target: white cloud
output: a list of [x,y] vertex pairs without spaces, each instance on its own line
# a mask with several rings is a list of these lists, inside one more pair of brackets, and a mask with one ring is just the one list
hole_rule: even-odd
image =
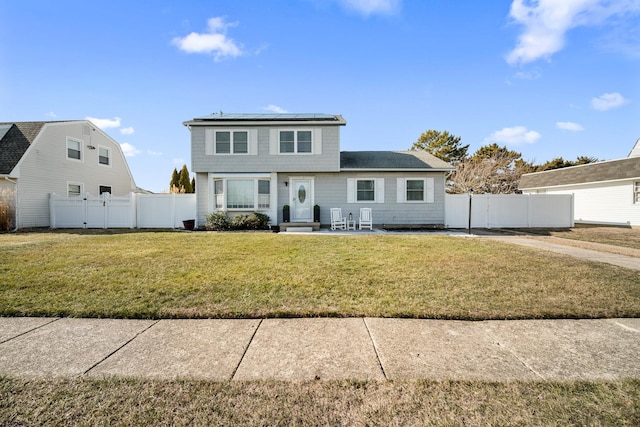
[[563,130],[571,131],[575,132],[584,130],[584,129],[580,124],[572,122],[556,122],[556,127]]
[[85,120],[89,120],[90,121],[94,124],[101,129],[112,128],[117,128],[121,126],[121,120],[119,117],[115,117],[112,119],[104,119],[89,117],[85,117]]
[[345,7],[367,16],[374,14],[379,14],[388,15],[396,13],[400,8],[401,4],[401,0],[339,0],[339,3]]
[[527,63],[543,58],[549,58],[555,53],[563,49],[565,44],[565,35],[570,29],[581,26],[589,26],[601,24],[611,17],[640,12],[640,1],[635,0],[513,0],[509,15],[517,23],[524,26],[524,30],[518,38],[517,46],[508,54],[506,59],[509,64]]
[[215,54],[215,60],[217,61],[227,57],[236,57],[243,54],[242,48],[233,39],[226,37],[227,28],[237,26],[237,22],[231,23],[227,23],[223,17],[214,17],[207,20],[207,31],[200,33],[193,32],[184,37],[176,37],[171,42],[181,50],[188,53],[194,53]]
[[49,112],[45,115],[52,118],[56,118],[57,116],[57,114],[53,112]]
[[122,128],[120,129],[120,133],[124,135],[130,135],[134,133],[135,131],[133,127],[125,127],[127,128]]
[[186,164],[185,160],[181,158],[173,158],[172,160],[173,164],[177,166],[181,166],[185,164]]
[[591,103],[592,108],[600,111],[604,111],[615,108],[619,107],[629,102],[619,93],[616,92],[612,93],[606,93],[596,98],[592,98]]
[[530,144],[535,142],[542,136],[537,131],[529,130],[523,126],[516,126],[502,129],[494,132],[484,141],[489,142],[504,143],[510,145],[519,145],[524,143],[528,143]]
[[120,145],[125,156],[126,157],[133,157],[142,152],[134,146],[128,143],[121,143]]
[[271,104],[266,107],[264,107],[264,110],[270,111],[274,113],[283,114],[288,113],[288,111],[279,107],[275,105]]
[[161,155],[164,153],[155,151],[149,150],[147,150],[147,154],[151,156],[163,156]]

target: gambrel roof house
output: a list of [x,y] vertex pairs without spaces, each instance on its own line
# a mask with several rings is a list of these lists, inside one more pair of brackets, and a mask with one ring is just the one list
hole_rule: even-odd
[[[330,225],[330,208],[341,208],[344,215],[358,216],[360,207],[372,208],[374,224],[378,226],[421,226],[438,227],[444,224],[445,175],[454,169],[451,165],[423,151],[340,151],[340,128],[347,124],[341,115],[316,114],[217,114],[184,122],[191,132],[192,169],[196,176],[196,194],[198,206],[198,224],[203,224],[208,213],[223,209],[232,214],[258,211],[270,216],[272,224],[283,224],[283,206],[290,206],[290,224]],[[313,221],[313,205],[320,205],[320,221]]]
[[536,194],[574,194],[574,218],[576,223],[587,223],[632,226],[640,226],[640,138],[627,158],[600,162],[522,175],[519,188],[523,193]]
[[128,194],[136,189],[134,180],[119,144],[87,120],[69,121],[8,122],[0,123],[0,189],[5,197],[7,193],[11,193],[11,202],[17,211],[16,228],[41,227],[49,227],[49,197],[50,193],[66,196],[79,196],[89,193],[96,195],[106,192],[116,195]]

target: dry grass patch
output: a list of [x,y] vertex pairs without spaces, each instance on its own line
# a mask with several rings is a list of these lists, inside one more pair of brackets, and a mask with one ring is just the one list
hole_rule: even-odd
[[601,226],[577,225],[576,227],[565,230],[530,230],[531,233],[547,235],[584,242],[609,245],[640,250],[640,228],[613,227]]
[[0,425],[195,425],[242,426],[415,425],[462,425],[475,426],[498,425],[600,425],[635,426],[640,424],[640,380],[622,380],[606,382],[511,382],[507,383],[436,381],[394,381],[368,382],[346,381],[320,382],[279,382],[269,381],[251,382],[163,381],[119,379],[14,380],[0,378]]
[[0,315],[159,318],[356,316],[473,319],[633,317],[640,316],[640,276],[637,271],[480,239],[427,235],[300,236],[265,233],[182,233],[135,232],[120,234],[38,233],[0,236]]

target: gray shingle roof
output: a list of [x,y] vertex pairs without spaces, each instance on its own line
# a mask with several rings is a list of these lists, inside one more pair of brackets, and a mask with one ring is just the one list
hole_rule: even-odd
[[418,151],[345,151],[340,153],[340,169],[384,170],[423,170],[444,171],[455,170],[450,164],[424,151],[416,150]]
[[519,189],[523,190],[528,189],[566,185],[627,179],[640,179],[640,157],[631,157],[629,158],[600,162],[576,166],[522,175],[519,185]]
[[9,128],[0,139],[0,174],[9,174],[17,164],[39,133],[42,128],[47,122],[24,122],[6,123],[0,123],[0,126],[9,126]]

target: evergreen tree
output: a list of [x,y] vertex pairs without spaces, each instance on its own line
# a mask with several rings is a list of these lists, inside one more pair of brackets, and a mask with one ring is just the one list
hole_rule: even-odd
[[179,182],[180,178],[179,174],[176,168],[174,168],[170,182],[169,189],[170,192],[176,192],[175,188],[176,189],[178,189],[180,184]]
[[179,174],[179,187],[183,193],[193,193],[193,189],[192,186],[189,172],[187,168],[186,163],[182,168]]
[[426,130],[412,146],[410,150],[423,150],[445,161],[455,165],[466,158],[469,145],[460,145],[461,137],[455,136],[446,131],[441,132],[434,130]]

